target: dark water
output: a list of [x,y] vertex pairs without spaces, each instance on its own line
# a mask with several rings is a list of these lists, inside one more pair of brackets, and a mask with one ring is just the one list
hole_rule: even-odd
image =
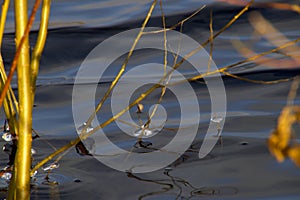
[[[47,184],[44,179],[45,173],[40,170],[32,187],[32,199],[234,199],[299,199],[300,170],[289,161],[279,163],[270,155],[265,141],[276,124],[277,118],[286,101],[291,82],[265,85],[246,82],[223,76],[227,99],[227,113],[221,140],[217,143],[212,152],[203,159],[197,157],[210,117],[210,100],[208,91],[204,84],[198,81],[190,83],[198,96],[202,118],[199,124],[198,133],[192,145],[181,157],[166,168],[148,173],[134,174],[117,171],[106,166],[93,157],[78,155],[74,147],[59,161],[60,167],[50,174],[50,181],[56,180],[58,184]],[[77,136],[72,113],[72,91],[76,74],[82,62],[94,47],[104,40],[123,31],[140,27],[150,5],[151,1],[91,1],[53,1],[48,38],[42,58],[33,117],[33,126],[42,137],[34,141],[33,146],[38,152],[34,159],[34,164],[41,160],[53,150],[49,143],[56,148],[61,147]],[[291,40],[297,39],[300,34],[299,24],[300,20],[299,14],[289,11],[259,8],[251,9],[227,30],[214,40],[213,58],[216,65],[220,68],[244,59],[233,46],[231,41],[238,39],[250,46],[259,53],[275,47],[264,38],[256,38],[248,19],[249,12],[259,11],[282,33]],[[213,1],[203,1],[190,0],[186,1],[164,1],[164,10],[168,27],[189,16],[193,11],[207,4],[205,9],[184,24],[182,32],[200,43],[209,37],[209,22],[210,10],[213,10],[214,31],[218,31],[242,8]],[[286,69],[284,65],[279,68],[273,68],[248,62],[230,71],[247,78],[259,80],[274,80],[292,77],[300,73],[298,68]],[[126,135],[114,123],[104,128],[105,133],[114,143],[127,150],[132,149],[136,140]],[[3,45],[3,54],[5,65],[9,67],[14,50],[12,14],[10,14]],[[176,128],[180,117],[174,95],[167,92],[163,102],[169,112],[167,128]],[[118,72],[123,56],[114,62],[99,84],[96,95],[99,99],[108,88],[113,76]],[[144,62],[161,62],[162,58],[156,51],[137,52],[129,66],[133,67]],[[164,131],[171,136],[158,135],[147,139],[156,149],[164,146],[174,136],[172,131]],[[148,26],[161,27],[160,9],[157,5]],[[100,121],[110,118],[109,98],[103,109],[97,117]],[[158,75],[150,71],[140,75],[146,79],[152,78]],[[1,152],[1,167],[7,164],[7,156]],[[158,97],[160,93],[155,93],[145,101],[146,109],[152,98]],[[37,34],[33,31],[31,37],[32,46]],[[187,76],[190,72],[188,67],[182,69]],[[279,54],[273,54],[276,59],[284,58]],[[300,1],[288,1],[298,5]],[[5,191],[0,196],[5,198]],[[299,104],[299,98],[294,103]],[[205,49],[209,52],[209,45]]]

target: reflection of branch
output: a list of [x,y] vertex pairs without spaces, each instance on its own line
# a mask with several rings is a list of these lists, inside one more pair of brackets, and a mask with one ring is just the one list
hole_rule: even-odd
[[[259,65],[263,65],[278,68],[292,68],[299,67],[299,56],[295,56],[285,52],[281,52],[275,51],[271,53],[279,53],[285,56],[293,58],[292,60],[268,58],[266,57],[261,57],[252,61]],[[241,55],[247,58],[247,57],[255,55],[256,53],[254,52],[244,44],[241,42],[237,40],[236,41],[232,41],[232,43]],[[298,41],[293,44],[289,45],[291,46],[297,43]],[[285,49],[283,48],[279,49],[282,51]]]
[[[161,190],[157,191],[149,192],[138,197],[140,198],[137,199],[143,199],[146,197],[154,196],[154,195],[170,193],[172,191],[176,189],[180,190],[178,191],[173,191],[176,195],[176,199],[189,199],[201,196],[209,196],[213,195],[214,196],[219,195],[217,196],[224,195],[233,195],[238,193],[238,189],[234,187],[229,186],[209,187],[196,187],[194,186],[186,180],[182,178],[171,175],[170,173],[171,172],[166,169],[164,173],[168,178],[169,179],[161,179],[157,180],[145,179],[128,172],[127,171],[127,175],[129,178],[133,178],[139,181],[156,184],[159,185],[166,186],[168,187],[162,187]],[[189,197],[183,196],[184,189],[189,191]]]
[[[281,33],[269,22],[259,13],[258,12],[254,12],[250,14],[249,20],[252,25],[257,33],[266,38],[269,42],[275,46],[280,46],[284,44],[289,42],[288,38]],[[283,67],[288,68],[299,67],[300,63],[300,60],[298,55],[297,57],[292,53],[298,53],[300,52],[300,48],[299,47],[295,45],[291,45],[281,50],[285,55],[290,55],[288,56],[292,58],[292,60],[285,60],[281,62],[275,59],[268,59],[268,65],[272,67]],[[276,39],[274,39],[274,36],[276,36]]]
[[162,179],[158,180],[144,179],[133,174],[129,172],[127,172],[127,176],[130,178],[133,178],[139,181],[151,183],[160,185],[165,186],[160,189],[162,190],[147,193],[140,196],[139,197],[138,199],[140,200],[146,197],[165,193],[173,189],[173,185],[169,183],[166,183],[164,182],[169,180]]
[[228,195],[234,195],[238,193],[238,189],[234,187],[228,186],[222,186],[218,187],[204,187],[198,188],[192,191],[191,193],[191,197],[200,196],[212,196],[223,195],[221,196]]
[[[299,41],[299,37],[297,40],[291,41],[281,33],[258,12],[252,12],[250,15],[249,20],[252,25],[257,33],[261,35],[261,37],[265,37],[272,45],[277,46],[277,51],[273,51],[269,53],[280,53],[283,55],[291,58],[291,60],[270,58],[265,57],[265,53],[257,54],[257,58],[250,60],[259,65],[266,65],[272,67],[288,68],[292,68],[299,67],[300,63],[300,59],[299,55],[295,55],[296,51],[298,53],[300,52],[300,48],[295,45]],[[256,52],[254,52],[240,41],[236,40],[237,41],[232,41],[233,45],[240,54],[247,58],[255,57]],[[228,76],[241,80],[253,83],[266,84],[272,84],[281,82],[285,82],[291,80],[291,78],[277,80],[273,81],[253,80],[235,75],[225,71],[222,71],[222,73]],[[273,38],[276,36],[276,39]]]
[[[254,4],[253,2],[253,7],[271,8],[281,10],[290,10],[295,12],[300,13],[300,6],[295,4],[282,3],[276,2],[255,2]],[[249,2],[242,0],[217,0],[220,2],[226,2],[226,3],[240,6],[244,6]]]
[[[258,12],[252,12],[251,14],[250,12],[249,20],[251,24],[254,28],[256,32],[257,32],[262,36],[266,38],[269,42],[275,46],[280,46],[285,43],[289,42],[289,41],[286,36],[285,36],[278,30],[268,21]],[[296,46],[290,46],[282,50],[282,51],[288,53],[295,52],[299,52],[300,50],[300,48]],[[276,35],[276,41],[274,38]]]
[[300,38],[298,38],[296,39],[291,41],[280,46],[265,52],[258,54],[255,55],[247,58],[241,61],[239,61],[237,62],[222,68],[211,72],[198,75],[193,77],[187,80],[192,81],[203,78],[207,76],[213,75],[219,73],[223,73],[223,72],[228,70],[232,68],[246,63],[249,62],[256,60],[264,56],[278,51],[289,46],[293,45],[298,42],[300,41]]

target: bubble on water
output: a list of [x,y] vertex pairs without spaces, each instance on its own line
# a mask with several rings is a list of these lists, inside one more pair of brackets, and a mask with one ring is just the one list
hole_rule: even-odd
[[143,112],[143,108],[144,108],[143,104],[139,103],[138,105],[137,103],[137,109],[136,113],[142,113]]
[[12,174],[10,172],[6,172],[2,174],[1,177],[3,179],[7,181],[11,181],[10,180],[12,176]]
[[12,141],[12,137],[11,133],[7,132],[3,132],[2,135],[2,139],[6,141],[7,142],[8,142]]
[[211,121],[215,123],[219,123],[224,120],[224,118],[220,116],[213,116],[211,119]]
[[136,130],[133,135],[136,137],[144,137],[142,136],[150,137],[152,136],[156,133],[153,129],[153,131],[149,129],[144,127],[144,125],[142,125],[140,129]]
[[[83,130],[83,128],[87,126],[87,124],[85,121],[82,125],[77,128],[77,130],[80,134]],[[86,130],[86,132],[89,132],[93,130],[94,128],[90,125],[89,125]]]
[[53,171],[51,170],[55,169],[59,167],[59,164],[56,162],[52,163],[43,168],[44,171]]
[[37,154],[37,151],[35,149],[31,148],[31,154],[33,155]]
[[2,150],[6,153],[10,155],[12,153],[13,145],[11,143],[7,143],[3,145],[5,146],[2,147]]

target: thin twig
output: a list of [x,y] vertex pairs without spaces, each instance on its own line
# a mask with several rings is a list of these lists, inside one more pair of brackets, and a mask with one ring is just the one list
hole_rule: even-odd
[[196,10],[196,11],[186,18],[180,21],[176,24],[170,27],[171,28],[166,28],[161,30],[151,31],[143,32],[144,35],[151,34],[156,34],[160,33],[165,32],[176,29],[178,26],[182,26],[182,24],[189,20],[196,15],[206,7],[206,5],[205,5],[200,8]]
[[243,64],[249,62],[253,61],[259,58],[264,56],[278,51],[289,46],[293,45],[298,42],[300,41],[300,38],[298,38],[282,45],[279,47],[274,48],[270,50],[250,57],[241,61],[239,61],[237,62],[222,68],[208,73],[197,75],[193,77],[189,78],[189,81],[195,81],[195,80],[203,78],[203,77],[212,75],[217,73],[221,73],[227,70],[232,68]]
[[293,82],[292,83],[287,99],[287,106],[292,106],[294,103],[294,99],[295,99],[297,95],[297,91],[299,86],[300,80],[300,76],[296,76]]
[[[85,131],[82,131],[81,136],[71,141],[66,145],[51,154],[38,163],[31,171],[31,175],[38,169],[50,160],[56,156],[70,148],[75,145],[83,139],[83,140],[114,121],[134,106],[145,98],[155,90],[161,87],[161,81],[154,85],[145,92],[140,95],[137,99],[113,117],[96,127],[90,132],[86,132],[86,128],[90,125],[92,120],[95,116],[97,112],[102,106],[104,97],[100,102],[96,108],[100,108],[94,112],[89,119],[86,126]],[[213,36],[214,40],[218,36],[234,23],[241,15],[245,13],[253,2],[252,0],[236,15],[219,31]],[[166,74],[167,75],[160,80],[164,80],[166,76],[167,77],[183,63],[187,59],[202,49],[205,45],[209,43],[209,39],[197,48],[186,55],[179,62],[174,65],[173,69]],[[154,1],[143,24],[144,28],[150,17],[155,5],[156,1]],[[119,79],[118,75],[111,84],[115,85]],[[121,76],[125,68],[125,67],[120,70],[119,75]],[[113,89],[113,87],[110,87],[106,94],[109,95],[109,90]],[[125,59],[125,64],[129,61]],[[142,34],[146,33],[140,32]],[[137,44],[137,39],[135,41]],[[135,48],[132,48],[132,52],[133,50]]]
[[227,76],[233,77],[233,78],[244,81],[258,84],[275,84],[283,82],[287,82],[293,79],[293,78],[280,79],[271,81],[257,80],[255,80],[251,79],[238,76],[225,71],[223,71],[221,72]]
[[208,63],[208,67],[207,72],[210,72],[211,64],[213,61],[212,57],[213,51],[213,39],[214,41],[213,36],[213,15],[212,17],[213,13],[211,9],[210,16],[210,21],[209,25],[210,35],[210,50],[209,55],[210,55]]
[[128,53],[128,54],[121,67],[121,68],[108,89],[101,100],[98,104],[95,110],[91,115],[87,121],[85,126],[82,131],[82,134],[85,134],[87,129],[91,124],[92,121],[95,117],[97,113],[101,108],[115,86],[118,82],[124,72],[129,61],[137,44],[140,39],[147,24],[151,16],[157,2],[157,0],[154,0],[148,12],[146,17],[138,34],[136,37],[132,46]]

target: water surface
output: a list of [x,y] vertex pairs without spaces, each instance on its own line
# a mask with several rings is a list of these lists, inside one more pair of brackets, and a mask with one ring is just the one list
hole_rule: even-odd
[[[191,83],[199,99],[201,117],[198,133],[191,147],[175,162],[163,169],[154,172],[142,174],[134,174],[117,171],[106,166],[93,157],[78,155],[74,147],[59,162],[61,166],[50,174],[50,181],[57,181],[58,185],[44,182],[45,173],[40,170],[32,188],[32,199],[193,199],[299,199],[300,170],[289,161],[279,163],[270,155],[265,141],[276,124],[277,118],[286,101],[291,82],[269,85],[254,84],[227,77],[223,77],[227,98],[227,115],[221,140],[217,143],[212,152],[203,159],[198,159],[198,153],[211,116],[209,94],[205,85],[200,82]],[[34,159],[34,164],[54,150],[49,143],[57,149],[77,137],[72,114],[72,90],[76,74],[83,60],[96,45],[113,35],[129,29],[140,27],[151,2],[134,0],[120,1],[60,1],[52,1],[49,35],[42,58],[33,116],[33,126],[42,137],[33,142],[33,146],[38,152]],[[250,12],[259,11],[290,40],[298,38],[300,34],[299,23],[299,14],[289,11],[259,8],[252,8],[227,30],[214,40],[213,58],[216,65],[220,68],[244,59],[232,45],[232,40],[240,40],[260,53],[270,49],[274,46],[262,38],[254,38],[253,29],[247,20]],[[220,30],[242,7],[211,1],[202,1],[188,0],[186,1],[164,1],[164,10],[168,27],[174,25],[202,6],[207,5],[205,9],[184,24],[182,32],[200,43],[209,37],[209,22],[210,10],[213,10],[213,23],[214,31]],[[231,72],[247,78],[259,80],[273,80],[292,77],[299,74],[299,69],[274,68],[253,63],[247,63],[231,70]],[[127,150],[131,150],[137,140],[121,132],[114,122],[104,129],[106,134],[114,143]],[[13,16],[10,12],[2,49],[5,65],[9,66],[14,53],[13,34]],[[177,128],[179,119],[178,104],[172,93],[166,93],[163,102],[169,113],[167,128]],[[120,67],[123,58],[116,60],[98,84],[97,97],[103,96]],[[133,67],[144,62],[161,62],[162,58],[157,52],[149,50],[138,52],[128,66]],[[159,148],[165,145],[172,139],[174,132],[166,130],[147,141],[152,143],[152,147]],[[161,17],[159,6],[157,6],[148,26],[161,27]],[[111,116],[109,100],[98,116],[99,120],[105,120]],[[1,151],[1,167],[7,164],[7,155]],[[140,75],[146,79],[156,76],[154,71]],[[158,92],[144,101],[146,108],[153,98],[159,96]],[[33,31],[31,37],[32,46],[37,33]],[[188,76],[190,72],[188,66],[184,72]],[[272,57],[283,58],[279,53]],[[1,197],[5,198],[5,192],[1,192]],[[299,5],[298,1],[288,1]],[[209,46],[205,47],[209,52]],[[300,103],[298,99],[294,103]]]

